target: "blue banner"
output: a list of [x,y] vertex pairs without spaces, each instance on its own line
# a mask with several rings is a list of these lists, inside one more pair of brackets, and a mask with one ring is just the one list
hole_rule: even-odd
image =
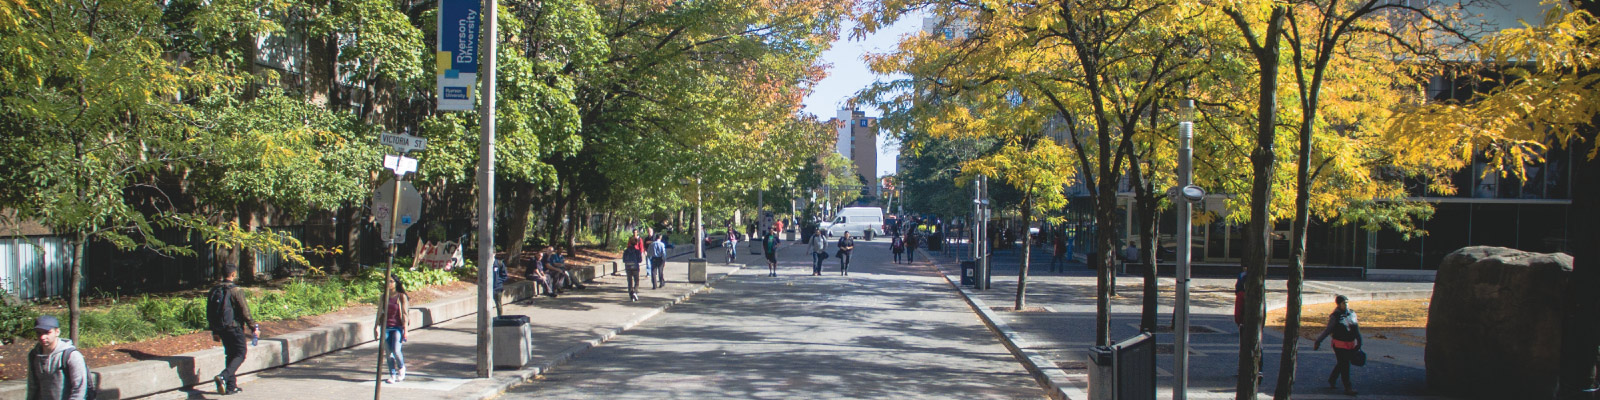
[[438,110],[470,111],[474,109],[474,93],[480,53],[480,14],[481,4],[479,0],[439,0],[436,69]]

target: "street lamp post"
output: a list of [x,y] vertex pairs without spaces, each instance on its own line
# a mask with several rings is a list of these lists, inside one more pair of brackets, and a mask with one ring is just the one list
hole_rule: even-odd
[[1178,185],[1171,193],[1177,212],[1177,233],[1176,304],[1173,330],[1175,337],[1175,364],[1174,400],[1186,400],[1187,384],[1189,337],[1188,326],[1189,302],[1189,288],[1192,241],[1192,205],[1204,198],[1204,191],[1192,184],[1192,149],[1194,106],[1194,100],[1182,100],[1178,108],[1180,145],[1177,171]]

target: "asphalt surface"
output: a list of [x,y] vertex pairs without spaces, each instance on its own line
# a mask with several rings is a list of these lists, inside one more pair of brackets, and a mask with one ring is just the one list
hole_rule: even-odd
[[752,264],[706,291],[528,383],[516,387],[501,396],[508,399],[549,398],[656,399],[667,398],[764,398],[769,399],[918,398],[1007,399],[1044,397],[1044,392],[934,267],[927,264],[892,264],[886,239],[869,242],[859,240],[849,277],[840,276],[837,258],[825,260],[824,276],[811,276],[811,261],[804,245],[788,241],[780,251],[779,277],[768,277],[763,257],[742,250],[738,261]]

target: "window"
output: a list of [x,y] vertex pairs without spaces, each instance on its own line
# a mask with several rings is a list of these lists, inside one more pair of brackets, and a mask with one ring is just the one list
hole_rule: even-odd
[[862,127],[868,127],[869,120],[867,119],[860,119],[859,122],[859,126]]

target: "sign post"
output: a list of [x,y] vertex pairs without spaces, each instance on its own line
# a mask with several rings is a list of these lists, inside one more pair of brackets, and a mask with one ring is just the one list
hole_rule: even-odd
[[[389,244],[388,266],[385,271],[384,291],[378,308],[377,323],[379,327],[387,320],[387,306],[392,295],[387,284],[388,280],[393,279],[393,262],[398,245],[405,241],[405,232],[420,216],[422,197],[411,183],[402,180],[406,174],[417,170],[417,160],[405,156],[406,152],[425,148],[427,139],[403,135],[381,134],[380,143],[393,147],[397,155],[385,155],[384,166],[394,172],[395,178],[380,186],[373,195],[372,214],[386,236],[384,240]],[[374,399],[380,399],[384,361],[387,349],[380,344],[378,354],[374,392]],[[377,340],[382,341],[386,330],[380,329]]]

